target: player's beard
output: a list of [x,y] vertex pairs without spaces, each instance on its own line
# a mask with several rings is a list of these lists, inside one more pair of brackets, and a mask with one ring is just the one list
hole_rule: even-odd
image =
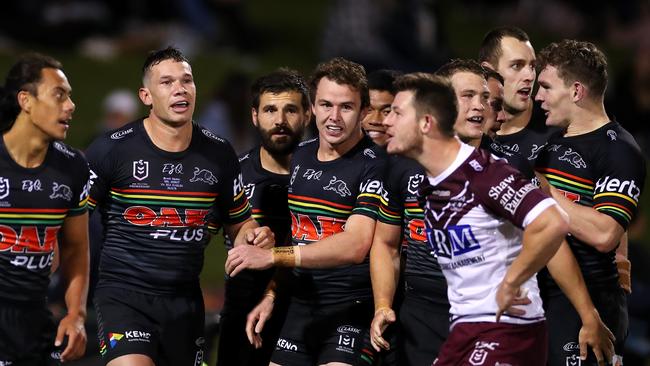
[[[296,131],[287,126],[280,127],[277,127],[267,130],[257,127],[261,138],[261,145],[270,153],[276,155],[287,155],[292,153],[300,142],[304,129],[301,129]],[[273,141],[272,135],[280,132],[287,134],[287,137],[281,141]]]

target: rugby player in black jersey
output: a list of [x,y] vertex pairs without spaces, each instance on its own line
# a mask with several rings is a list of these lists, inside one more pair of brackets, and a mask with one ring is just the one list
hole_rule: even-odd
[[535,66],[536,62],[535,53],[528,36],[524,31],[516,27],[506,26],[493,29],[486,34],[480,46],[478,60],[483,66],[497,71],[504,78],[504,107],[506,114],[506,119],[497,135],[496,140],[513,152],[517,152],[532,163],[553,129],[548,129],[541,121],[541,112],[535,107],[531,96],[536,76]]
[[[290,237],[291,221],[287,199],[289,180],[290,157],[302,138],[305,129],[310,121],[311,114],[308,85],[297,72],[287,69],[281,69],[256,79],[252,86],[252,121],[260,136],[261,144],[242,155],[239,160],[241,166],[244,188],[252,210],[252,217],[262,225],[269,226],[274,233],[278,246],[288,244]],[[273,269],[263,271],[244,271],[236,276],[226,278],[225,289],[225,299],[220,320],[220,333],[217,365],[238,365],[243,366],[268,365],[284,319],[282,304],[275,303],[273,316],[266,324],[261,336],[264,340],[260,349],[254,348],[248,340],[245,331],[247,314],[259,303],[273,274]],[[228,249],[232,249],[232,243],[228,237],[225,243]],[[284,298],[278,297],[275,302],[280,302]]]
[[204,250],[210,239],[209,229],[223,229],[236,246],[258,245],[264,247],[274,245],[273,233],[266,227],[260,227],[250,216],[250,207],[246,198],[237,157],[229,143],[192,121],[196,92],[191,66],[180,51],[171,47],[149,53],[142,68],[143,84],[139,91],[140,100],[150,108],[149,115],[101,136],[87,149],[92,182],[89,206],[100,211],[105,226],[105,241],[101,253],[99,275],[94,301],[98,317],[98,334],[103,361],[109,365],[200,365],[203,357],[204,308],[198,277],[204,261]]
[[[545,112],[547,125],[559,127],[560,131],[552,136],[536,161],[536,170],[543,174],[551,185],[544,185],[570,217],[568,242],[579,264],[595,306],[603,320],[616,336],[615,349],[617,355],[604,361],[617,365],[622,364],[621,357],[628,327],[627,299],[618,281],[615,253],[629,223],[635,216],[646,174],[644,157],[634,139],[619,123],[610,120],[604,106],[604,95],[608,80],[606,56],[592,43],[570,40],[549,44],[539,55],[540,62],[539,89],[535,98]],[[580,321],[566,299],[548,278],[548,288],[545,304],[550,327],[549,340],[550,364],[568,364],[580,358],[588,365],[597,364],[592,356],[585,362],[583,353],[578,354],[576,334]]]
[[[284,326],[272,357],[272,365],[347,365],[370,364],[374,363],[374,352],[369,342],[368,329],[373,314],[368,254],[371,245],[380,202],[384,197],[383,182],[385,163],[385,152],[362,133],[360,123],[367,110],[369,99],[365,72],[362,66],[341,58],[336,58],[318,65],[310,81],[313,111],[320,137],[301,144],[292,157],[289,193],[289,205],[292,221],[292,246],[275,248],[271,250],[241,246],[230,250],[226,264],[227,272],[234,276],[245,268],[264,269],[274,266],[293,267],[292,278],[296,283]],[[268,295],[249,317],[247,328],[251,342],[260,345],[259,333],[268,314],[260,310],[272,304],[273,298]]]
[[[84,326],[88,285],[88,216],[86,206],[88,194],[88,164],[78,151],[60,142],[65,139],[75,107],[71,97],[71,87],[60,63],[51,57],[34,54],[22,58],[12,66],[0,91],[0,236],[0,361],[1,365],[56,365],[81,357],[85,351],[86,335]],[[59,262],[66,283],[65,298],[67,313],[56,327],[46,304],[47,289],[54,262]]]

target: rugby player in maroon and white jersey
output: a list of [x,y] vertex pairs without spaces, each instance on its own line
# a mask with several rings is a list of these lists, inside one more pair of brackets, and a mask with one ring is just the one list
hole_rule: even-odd
[[451,319],[451,332],[440,353],[435,365],[455,365],[461,362],[493,364],[497,362],[514,364],[545,365],[546,326],[538,287],[534,276],[554,255],[567,231],[566,217],[554,201],[545,195],[503,160],[498,160],[487,153],[464,144],[453,135],[457,111],[456,95],[446,80],[426,74],[408,74],[397,80],[396,85],[398,91],[389,116],[384,122],[388,127],[388,152],[401,154],[414,158],[426,169],[427,176],[420,187],[420,199],[424,205],[428,239],[438,257],[438,261],[447,280]]

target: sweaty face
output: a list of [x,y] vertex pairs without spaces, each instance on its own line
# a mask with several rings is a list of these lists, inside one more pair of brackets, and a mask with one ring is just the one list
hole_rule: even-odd
[[154,117],[165,123],[175,125],[187,123],[191,122],[195,106],[196,90],[190,65],[186,62],[177,62],[172,59],[168,59],[152,66],[148,73],[148,77],[145,78],[145,85],[140,91],[140,97],[144,104],[151,107],[150,117]]
[[30,116],[33,124],[51,140],[62,140],[66,138],[70,120],[75,109],[75,105],[71,99],[71,87],[65,75],[61,70],[50,68],[41,69],[41,80],[37,87],[37,96],[29,95],[30,101]]
[[370,102],[368,113],[361,123],[362,127],[371,139],[379,146],[385,146],[387,142],[387,137],[385,133],[386,127],[382,124],[383,120],[387,117],[391,110],[391,103],[393,102],[394,96],[390,92],[382,90],[369,90]]
[[383,122],[386,127],[387,143],[386,147],[389,154],[399,154],[414,158],[422,148],[422,136],[419,130],[417,115],[415,108],[413,104],[414,94],[412,91],[402,91],[397,93],[393,101],[391,112]]
[[301,103],[303,97],[300,93],[293,91],[287,91],[278,93],[267,92],[260,95],[259,105],[257,109],[252,109],[252,114],[253,122],[260,134],[262,146],[270,153],[273,154],[286,155],[292,153],[302,138],[305,128],[309,122],[310,113],[304,110]]
[[361,108],[361,99],[359,91],[347,85],[342,85],[324,77],[318,82],[314,103],[312,107],[321,143],[331,149],[340,148],[344,150],[353,146],[359,140],[350,137],[359,135],[361,131],[360,126],[360,121],[365,113]]
[[572,97],[572,86],[566,86],[564,82],[559,76],[556,68],[549,65],[544,68],[540,73],[538,81],[539,87],[535,100],[541,103],[541,108],[545,111],[546,119],[546,125],[551,126],[555,126],[566,127],[569,123],[569,116],[570,108],[573,104]]
[[485,111],[488,107],[489,92],[487,87],[487,83],[483,76],[468,72],[456,72],[450,79],[456,95],[458,103],[458,115],[454,127],[456,133],[462,141],[467,142],[470,140],[480,139],[482,135],[483,123],[485,119]]
[[505,113],[503,107],[503,94],[504,96],[503,86],[500,81],[493,78],[489,78],[487,83],[489,91],[488,107],[485,114],[485,122],[483,128],[483,133],[494,139],[503,122],[505,122]]
[[536,75],[535,64],[536,60],[534,51],[530,42],[523,42],[511,37],[504,37],[501,41],[501,48],[502,54],[496,66],[497,70],[504,78],[504,99],[506,111],[512,114],[517,114],[523,112],[530,106],[532,91]]

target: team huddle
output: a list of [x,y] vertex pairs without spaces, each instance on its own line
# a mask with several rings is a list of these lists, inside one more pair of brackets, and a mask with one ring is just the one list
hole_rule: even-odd
[[[536,54],[525,31],[514,27],[500,27],[486,33],[476,60],[453,59],[433,73],[378,70],[366,74],[363,66],[340,57],[318,64],[308,80],[286,67],[258,78],[252,86],[251,118],[261,143],[238,158],[230,143],[193,121],[197,90],[190,62],[174,47],[151,52],[144,62],[139,96],[149,115],[98,137],[83,153],[63,143],[75,108],[61,63],[45,55],[24,56],[9,71],[0,95],[0,260],[0,365],[59,365],[83,356],[87,340],[84,326],[89,274],[88,215],[99,214],[105,228],[94,299],[102,363],[112,366],[203,365],[207,346],[204,332],[205,312],[199,281],[206,246],[220,229],[227,245],[225,300],[221,315],[217,365],[558,365],[621,365],[628,325],[627,300],[631,282],[626,231],[637,212],[646,172],[644,158],[633,137],[606,113],[603,100],[608,81],[606,56],[592,43],[570,40],[552,43]],[[55,326],[46,304],[50,273],[58,268],[65,280],[67,315]],[[318,137],[302,141],[312,120]]]

